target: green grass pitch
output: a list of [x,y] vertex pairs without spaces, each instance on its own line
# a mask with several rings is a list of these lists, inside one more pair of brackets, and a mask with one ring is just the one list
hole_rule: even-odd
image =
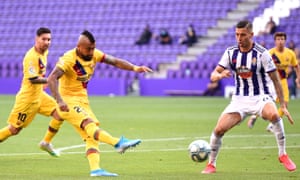
[[[201,174],[206,162],[196,163],[189,159],[187,148],[190,142],[197,139],[203,139],[209,141],[209,137],[218,117],[230,100],[223,98],[177,97],[169,97],[165,98],[155,97],[90,97],[91,106],[101,123],[101,127],[109,132],[114,136],[124,135],[128,138],[141,138],[143,143],[121,155],[115,152],[113,148],[106,144],[100,144],[101,154],[101,165],[103,169],[120,174],[116,179],[129,180],[172,180],[213,179],[232,180],[265,180],[300,179],[299,169],[294,172],[288,172],[277,160],[277,147],[274,136],[264,130],[268,122],[259,119],[253,129],[248,129],[245,121],[227,133],[223,139],[223,145],[219,155],[216,174],[208,175]],[[55,159],[39,149],[37,145],[44,135],[50,118],[38,115],[29,127],[23,130],[18,136],[12,137],[0,144],[0,179],[23,179],[34,180],[41,179],[45,180],[50,179],[68,180],[79,179],[96,179],[89,177],[88,163],[84,153],[85,149],[79,136],[66,121],[53,141],[56,148],[62,149],[62,156]],[[300,100],[291,100],[289,109],[295,120],[295,125],[290,125],[285,117],[285,127],[287,139],[287,151],[296,164],[300,165],[300,124],[299,120],[300,114]],[[1,95],[0,100],[1,127],[6,126],[6,121],[14,102],[14,96],[5,96]]]

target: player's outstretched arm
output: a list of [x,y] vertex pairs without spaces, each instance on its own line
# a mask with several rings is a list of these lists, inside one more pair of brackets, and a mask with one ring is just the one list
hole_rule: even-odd
[[296,85],[299,90],[300,88],[300,66],[298,63],[298,65],[294,67],[294,71],[296,72],[296,76],[297,76],[295,80]]
[[103,62],[107,64],[109,64],[121,69],[132,71],[139,72],[139,73],[144,72],[152,72],[154,71],[150,68],[146,66],[137,66],[133,64],[128,61],[118,58],[115,57],[110,55],[106,55]]

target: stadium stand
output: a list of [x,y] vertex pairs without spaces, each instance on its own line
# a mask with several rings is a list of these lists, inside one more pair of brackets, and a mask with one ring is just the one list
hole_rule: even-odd
[[[97,40],[97,47],[107,53],[130,60],[135,63],[147,65],[159,72],[161,64],[171,64],[177,61],[177,56],[186,53],[188,48],[175,42],[182,35],[189,24],[193,24],[198,34],[205,38],[208,34],[208,29],[216,27],[218,20],[226,17],[228,13],[237,9],[238,3],[251,0],[233,0],[229,1],[217,0],[213,1],[207,0],[144,0],[140,1],[122,0],[100,1],[95,0],[85,1],[81,0],[71,1],[54,0],[50,1],[30,0],[3,0],[0,4],[0,30],[2,38],[0,42],[0,81],[4,78],[21,78],[22,60],[25,51],[33,45],[32,38],[36,29],[41,26],[48,26],[52,31],[52,44],[49,55],[48,73],[52,69],[60,55],[67,50],[75,47],[78,35],[82,30],[87,29],[93,32]],[[197,55],[196,61],[181,61],[179,70],[168,70],[165,79],[207,79],[211,70],[215,65],[228,44],[235,43],[232,34],[233,28],[229,27],[226,33],[220,36],[214,44],[210,45],[204,53]],[[126,72],[114,69],[102,63],[97,67],[98,71],[94,75],[96,79],[124,79],[126,92],[122,91],[122,95],[127,95],[131,90],[135,81],[146,77],[130,72]],[[149,24],[154,34],[158,33],[160,28],[166,28],[175,39],[172,45],[166,46],[161,45],[153,39],[148,46],[138,46],[134,43],[145,24]],[[289,17],[281,19],[280,28],[288,33],[294,40],[297,45],[299,44],[298,38],[294,38],[300,29],[299,20],[299,9],[294,9]],[[251,19],[262,13],[264,9],[271,6],[274,2],[273,0],[260,1],[259,7],[248,13],[247,18]],[[265,41],[270,44],[270,36],[257,37],[258,41]]]

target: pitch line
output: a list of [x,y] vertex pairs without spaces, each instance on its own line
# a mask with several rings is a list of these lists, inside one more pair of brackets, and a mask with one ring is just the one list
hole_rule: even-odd
[[[202,136],[200,137],[182,137],[166,138],[147,139],[143,140],[145,142],[164,141],[174,141],[179,140],[196,139],[204,139],[209,140],[210,136]],[[275,136],[271,133],[267,133],[269,134],[253,134],[241,135],[226,135],[223,137],[227,139],[230,138],[245,138],[262,137],[273,137]],[[287,137],[300,137],[300,134],[286,134]]]
[[[144,149],[140,150],[136,149],[132,150],[127,150],[129,151],[137,153],[146,152],[158,152],[183,151],[187,151],[187,148],[168,148],[166,149]],[[277,149],[277,146],[247,146],[245,147],[222,147],[222,150],[243,150],[260,149]],[[42,155],[48,155],[44,152],[39,152],[41,153],[4,153],[0,154],[0,158],[2,156],[23,156]],[[63,152],[63,154],[85,154],[84,150],[80,152]],[[114,150],[101,150],[102,153],[116,153],[116,151]],[[292,145],[290,146],[285,146],[288,148],[300,148],[300,145]],[[85,145],[83,144],[82,145],[78,145],[75,147],[84,147]],[[73,148],[76,146],[72,146]]]
[[[201,137],[192,138],[190,137],[185,137],[169,138],[165,138],[149,139],[145,139],[141,141],[145,142],[154,142],[173,141],[183,140],[192,139],[208,139],[211,137],[207,136],[203,136]],[[266,134],[256,135],[232,135],[226,136],[223,138],[243,138],[262,137],[274,137],[274,135],[270,133],[271,134],[265,135]],[[266,149],[277,148],[277,146],[264,146],[260,147],[256,146],[250,146],[248,147],[222,147],[222,149]],[[62,151],[79,148],[84,147],[85,147],[85,144],[79,144],[81,145],[76,145],[59,148],[57,148],[58,151]],[[153,150],[137,150],[140,151],[144,152],[147,151],[170,151],[187,150],[182,148],[178,148],[176,149],[169,149],[163,150],[165,149]],[[289,137],[299,137],[300,135],[300,134],[288,134]],[[298,146],[285,146],[288,148],[299,148],[300,146],[300,145]],[[103,152],[115,152],[113,151],[100,151]]]
[[[198,139],[209,139],[209,136],[203,136],[201,137],[184,137],[166,138],[146,139],[143,140],[143,142],[156,142],[173,141],[177,141],[186,140],[191,139],[189,140]],[[187,151],[187,147],[183,148],[176,148],[156,149],[138,149],[138,148],[131,151],[138,152],[158,152],[179,151]],[[239,150],[256,149],[275,149],[278,147],[276,146],[255,146],[235,147],[229,147],[223,146],[222,149],[227,150],[234,150],[241,149]],[[58,152],[59,151],[64,153],[62,154],[82,154],[86,153],[84,151],[80,152],[75,152],[77,151],[71,152],[64,152],[63,151],[81,148],[85,147],[85,144],[81,144],[77,145],[74,145],[65,147],[57,148]],[[275,135],[269,134],[262,134],[260,135],[229,135],[224,137],[227,138],[242,138],[261,137],[272,137]],[[43,152],[39,152],[41,153],[0,153],[0,156],[22,156],[27,155],[25,156],[38,155],[44,155],[47,153]],[[285,147],[289,148],[300,148],[300,145],[291,145]],[[109,153],[116,152],[115,150],[101,150],[101,152]],[[300,135],[300,134],[289,134],[286,136],[291,137],[299,137]]]

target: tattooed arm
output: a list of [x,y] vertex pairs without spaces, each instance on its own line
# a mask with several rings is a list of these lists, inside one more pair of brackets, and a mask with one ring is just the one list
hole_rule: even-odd
[[107,64],[113,65],[114,66],[120,69],[129,70],[129,71],[142,72],[153,72],[152,69],[149,68],[145,66],[137,66],[133,64],[128,61],[109,55],[106,54],[106,55],[103,62]]
[[51,73],[48,78],[48,85],[50,89],[52,95],[58,104],[61,111],[69,111],[69,109],[67,105],[63,100],[60,94],[59,95],[58,86],[58,81],[60,77],[64,74],[64,71],[58,67],[55,67],[55,68]]

